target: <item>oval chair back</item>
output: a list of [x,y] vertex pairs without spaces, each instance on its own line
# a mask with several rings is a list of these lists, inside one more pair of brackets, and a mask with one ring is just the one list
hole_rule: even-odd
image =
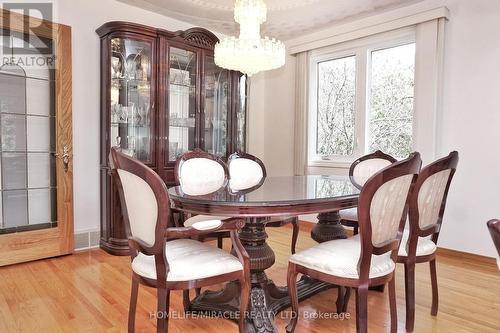
[[367,180],[375,173],[397,161],[395,158],[378,150],[373,153],[365,155],[361,157],[352,163],[349,170],[349,176],[353,185],[360,189],[361,189]]
[[197,148],[192,151],[182,155],[177,159],[174,171],[175,183],[182,186],[182,190],[185,194],[194,195],[203,195],[215,192],[225,185],[228,180],[228,173],[227,166],[221,158]]
[[391,257],[395,263],[407,214],[409,199],[421,165],[420,153],[412,153],[407,159],[394,163],[383,169],[368,179],[363,187],[359,197],[358,213],[359,219],[361,243],[361,254],[358,266],[360,279],[368,281],[369,276],[372,254],[379,255],[391,252]]
[[228,160],[229,180],[229,186],[232,191],[236,192],[249,191],[255,189],[263,183],[267,175],[265,165],[260,159],[253,155],[242,152],[235,152],[229,156]]
[[449,188],[457,167],[459,157],[458,152],[453,151],[446,157],[439,159],[423,168],[420,172],[412,195],[410,200],[409,213],[409,232],[408,243],[401,246],[407,246],[408,257],[416,255],[417,242],[419,237],[431,237],[433,242],[437,243],[447,199]]
[[131,256],[135,257],[140,251],[147,255],[163,255],[165,242],[164,234],[169,222],[170,216],[170,204],[166,185],[157,173],[139,161],[129,156],[122,153],[115,148],[111,148],[111,164],[115,182],[117,185],[121,202],[122,211],[125,228],[129,238],[129,244],[131,251]]

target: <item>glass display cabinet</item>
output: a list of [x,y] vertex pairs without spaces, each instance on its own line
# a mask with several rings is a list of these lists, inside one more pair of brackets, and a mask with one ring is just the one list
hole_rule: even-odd
[[101,240],[101,247],[112,254],[128,255],[128,243],[123,225],[118,195],[111,176],[108,158],[111,147],[119,147],[121,151],[142,161],[156,171],[169,186],[174,185],[174,167],[177,158],[184,153],[199,148],[224,158],[238,150],[245,151],[247,95],[247,79],[245,75],[217,67],[214,60],[213,49],[218,37],[207,30],[198,28],[174,32],[126,22],[108,22],[96,30],[101,42]]

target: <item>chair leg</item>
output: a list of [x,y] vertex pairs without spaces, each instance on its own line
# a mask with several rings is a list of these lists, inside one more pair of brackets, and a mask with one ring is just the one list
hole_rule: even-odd
[[336,310],[337,314],[341,314],[344,307],[344,303],[346,290],[346,287],[343,286],[339,286],[337,287],[338,293],[336,304]]
[[395,275],[394,273],[392,278],[389,282],[389,301],[390,305],[391,323],[391,333],[396,333],[397,331],[397,313],[396,296],[395,279]]
[[351,287],[346,287],[346,291],[345,292],[343,304],[342,313],[346,313],[347,311],[348,304],[349,302],[352,289]]
[[168,315],[170,295],[170,290],[163,288],[157,288],[157,298],[158,296],[157,303],[157,333],[168,333]]
[[414,328],[415,310],[415,264],[405,263],[405,288],[406,310],[406,332],[413,332]]
[[295,254],[296,250],[296,245],[299,233],[299,222],[298,217],[294,217],[292,221],[292,226],[293,230],[292,233],[291,252],[293,254]]
[[[250,284],[250,280],[246,279],[242,278],[244,279],[240,279],[240,307],[239,312],[240,310],[239,325],[239,333],[245,333],[246,331],[246,326],[245,322],[246,318],[246,314],[248,306],[250,295],[250,290],[251,286]],[[247,281],[244,280],[249,280]]]
[[367,308],[368,286],[366,285],[364,286],[359,286],[356,290],[356,329],[357,333],[368,333],[367,322],[368,319],[367,314]]
[[219,249],[223,249],[223,237],[218,236],[217,239],[217,246]]
[[290,323],[286,327],[286,333],[294,333],[298,320],[298,314],[299,316],[298,308],[299,306],[297,288],[297,283],[296,279],[297,275],[296,268],[295,264],[289,263],[288,266],[287,280],[287,284],[289,296],[291,300],[291,307],[292,311]]
[[432,301],[431,314],[432,316],[436,316],[438,311],[438,302],[439,304],[438,289],[437,277],[436,266],[436,259],[434,259],[429,262],[430,266],[431,281],[432,287]]
[[186,314],[189,310],[190,302],[190,296],[189,291],[190,290],[187,289],[183,290],[183,305],[184,311]]
[[196,295],[197,296],[199,296],[201,293],[201,288],[197,288],[195,289]]
[[135,321],[136,309],[138,294],[139,283],[138,279],[133,276],[132,278],[131,295],[129,308],[128,323],[128,332],[131,333],[135,332]]

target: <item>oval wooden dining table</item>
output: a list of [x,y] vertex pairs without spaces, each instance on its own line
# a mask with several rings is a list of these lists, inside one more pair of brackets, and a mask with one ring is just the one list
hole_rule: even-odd
[[[311,232],[312,238],[319,242],[346,237],[344,229],[340,224],[338,210],[355,207],[358,201],[359,191],[351,182],[348,176],[326,176],[308,175],[299,176],[266,177],[259,185],[244,191],[232,191],[230,181],[217,191],[206,195],[191,195],[183,192],[182,186],[171,187],[168,191],[173,208],[193,214],[235,217],[245,218],[246,222],[239,235],[241,242],[247,251],[250,258],[252,287],[250,297],[249,310],[247,314],[247,332],[263,333],[278,332],[274,324],[274,315],[290,306],[290,301],[286,287],[277,287],[264,271],[275,263],[275,256],[271,247],[267,244],[266,223],[276,217],[288,217],[318,213],[318,222]],[[220,291],[205,291],[191,302],[189,311],[212,314],[235,320],[238,315],[239,287],[237,282],[231,282]],[[299,300],[303,300],[321,291],[332,287],[332,285],[305,277],[298,281]]]

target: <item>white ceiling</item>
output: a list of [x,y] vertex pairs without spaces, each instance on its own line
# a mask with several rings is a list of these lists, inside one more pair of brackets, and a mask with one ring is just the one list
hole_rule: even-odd
[[[406,4],[418,2],[422,0],[265,0],[268,8],[268,17],[267,22],[263,24],[262,29],[263,34],[285,40],[316,30],[334,22],[365,15],[373,11],[396,7]],[[234,0],[117,0],[141,8],[163,14],[167,16],[210,29],[228,35],[238,35],[238,27],[233,18],[233,10]]]

